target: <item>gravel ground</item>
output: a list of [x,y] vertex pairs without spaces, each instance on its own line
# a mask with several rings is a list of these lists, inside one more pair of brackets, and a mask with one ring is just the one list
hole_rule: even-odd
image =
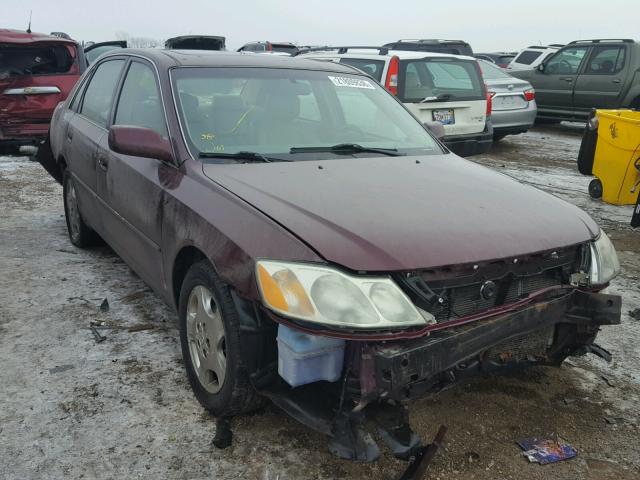
[[[218,450],[210,444],[215,432],[215,419],[204,413],[190,392],[183,370],[174,315],[110,249],[103,247],[82,251],[72,247],[67,238],[59,187],[40,167],[24,158],[0,157],[0,418],[0,479],[150,478],[201,479],[395,479],[405,465],[385,452],[376,464],[361,464],[337,460],[327,452],[325,438],[301,426],[271,405],[253,416],[233,420],[234,443],[230,449]],[[432,438],[441,423],[450,427],[445,447],[431,464],[429,479],[578,479],[607,480],[640,478],[640,346],[640,319],[632,319],[627,312],[640,306],[640,233],[627,227],[633,208],[609,206],[590,199],[586,192],[589,179],[578,174],[575,163],[580,139],[580,126],[563,124],[504,139],[490,153],[473,160],[548,191],[587,210],[608,232],[618,248],[623,270],[609,290],[624,297],[623,325],[603,329],[599,343],[615,354],[610,366],[596,357],[573,359],[559,369],[539,368],[505,378],[483,378],[457,386],[434,397],[413,403],[412,422],[424,440]],[[577,458],[545,467],[526,462],[514,441],[529,436],[561,437],[578,449]],[[97,344],[90,328],[91,322],[104,322],[99,332],[106,340]],[[108,299],[109,311],[99,309],[104,299]]]

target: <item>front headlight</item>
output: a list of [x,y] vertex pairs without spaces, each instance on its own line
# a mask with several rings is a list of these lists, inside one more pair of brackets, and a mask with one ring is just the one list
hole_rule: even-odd
[[620,266],[617,254],[615,248],[607,235],[601,230],[599,237],[591,243],[591,264],[590,279],[592,285],[603,285],[607,283],[617,275],[620,270]]
[[349,275],[332,268],[306,264],[261,260],[256,263],[256,275],[260,292],[265,306],[274,311],[285,316],[331,326],[370,329],[399,328],[436,322],[428,312],[419,312],[409,299],[389,277],[365,277]]

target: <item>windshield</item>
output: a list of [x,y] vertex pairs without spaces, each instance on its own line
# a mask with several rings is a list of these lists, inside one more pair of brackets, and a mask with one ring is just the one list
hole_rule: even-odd
[[[415,118],[385,90],[373,81],[361,75],[305,70],[261,68],[203,68],[180,68],[172,70],[171,77],[184,135],[196,155],[205,156],[251,152],[292,160],[345,157],[345,148],[330,150],[332,146],[347,144],[358,146],[346,150],[352,155],[377,155],[382,153],[366,152],[362,149],[393,149],[399,154],[429,154],[442,153],[442,149]],[[312,155],[300,153],[310,147],[317,147]]]
[[479,64],[481,68],[484,78],[489,80],[510,79],[514,77],[506,73],[499,67],[487,61],[483,60],[479,60]]
[[451,58],[426,58],[413,60],[401,60],[400,65],[400,73],[398,89],[398,96],[403,102],[416,103],[429,99],[435,99],[440,98],[453,101],[460,100],[485,100],[483,84],[479,72],[476,61]]
[[50,45],[44,44],[36,46],[4,46],[0,47],[0,79],[11,76],[34,75],[61,74],[68,73],[71,69],[74,63],[74,58],[72,54],[73,48],[65,45],[57,44]]

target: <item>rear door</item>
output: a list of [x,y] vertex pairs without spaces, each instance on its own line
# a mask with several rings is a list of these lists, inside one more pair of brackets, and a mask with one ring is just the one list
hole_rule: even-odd
[[446,136],[476,134],[484,131],[486,123],[486,91],[476,61],[452,57],[429,57],[422,59],[400,60],[398,87],[398,97],[422,122],[433,121],[440,121],[444,126]]
[[[108,145],[108,136],[104,135],[101,141],[98,154],[97,191],[105,210],[104,218],[107,242],[149,283],[158,288],[165,288],[160,282],[163,277],[160,246],[164,192],[160,178],[167,178],[174,166],[155,159],[124,155],[111,151]],[[135,59],[129,65],[121,89],[113,117],[113,125],[128,125],[149,128],[168,138],[166,121],[155,71],[149,63]]]
[[77,58],[77,46],[73,43],[57,41],[23,44],[7,44],[0,46],[0,139],[15,139],[46,136],[53,111],[58,103],[65,99],[79,78],[80,70]]
[[614,109],[620,106],[622,90],[628,69],[628,46],[617,44],[619,45],[600,45],[593,48],[586,62],[583,70],[577,79],[574,94],[574,105],[577,114],[587,115],[592,108]]
[[544,71],[536,70],[531,82],[536,90],[536,99],[539,109],[545,113],[565,116],[574,114],[574,103],[573,94],[577,79],[590,48],[586,46],[570,46],[560,50],[544,62]]
[[97,66],[83,91],[73,99],[72,108],[76,109],[76,113],[70,118],[66,133],[65,144],[63,150],[68,167],[74,179],[79,205],[84,219],[96,230],[102,235],[104,231],[99,221],[101,208],[96,196],[97,192],[97,179],[96,174],[98,146],[105,135],[116,89],[125,63],[124,59],[114,59],[102,62]]

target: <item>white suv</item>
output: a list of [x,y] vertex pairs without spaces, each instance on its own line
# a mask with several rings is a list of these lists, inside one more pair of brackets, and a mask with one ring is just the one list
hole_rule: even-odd
[[309,58],[351,65],[367,73],[392,93],[422,122],[441,122],[444,127],[444,135],[441,139],[445,145],[458,155],[467,156],[487,152],[492,144],[493,130],[490,120],[491,102],[476,59],[471,57],[437,53],[391,50],[384,47],[321,47],[303,51],[298,54]]
[[520,51],[508,65],[506,70],[530,70],[534,69],[552,54],[558,51],[563,45],[557,44],[553,44],[548,46],[530,46]]

